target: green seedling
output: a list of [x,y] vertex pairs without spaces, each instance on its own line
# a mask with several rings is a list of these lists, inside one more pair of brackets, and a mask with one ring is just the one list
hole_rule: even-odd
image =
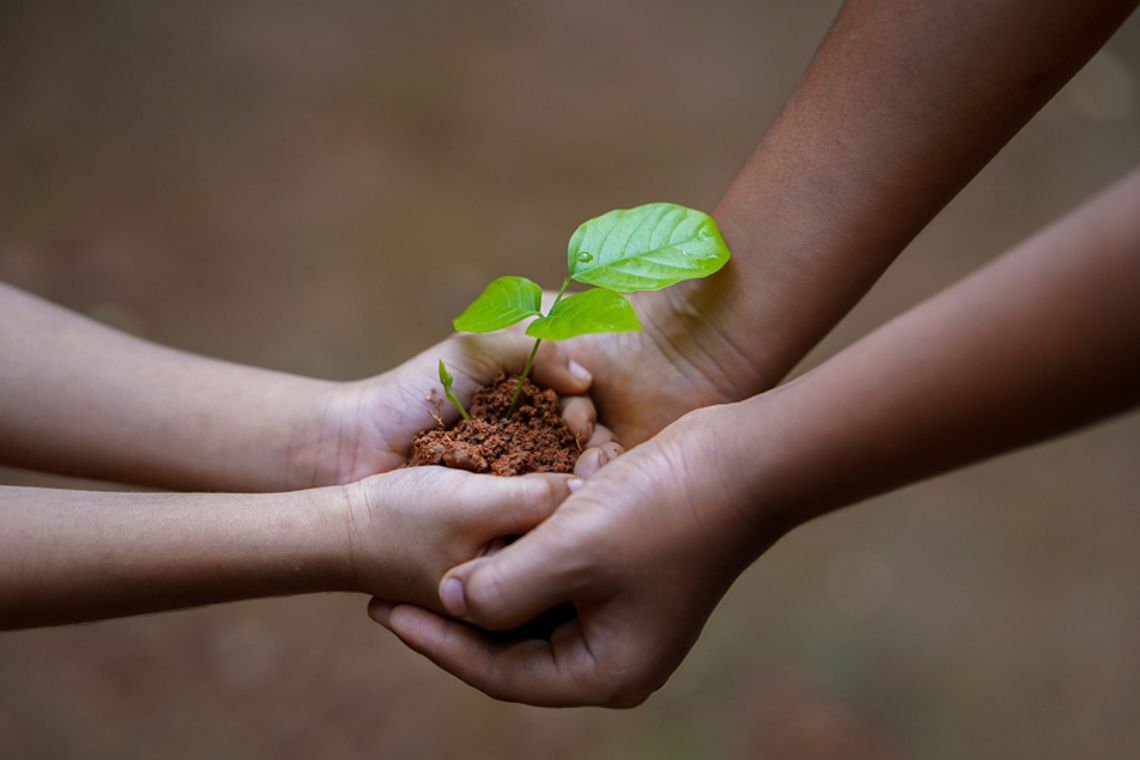
[[[705,277],[719,270],[730,259],[730,253],[712,218],[702,212],[672,203],[652,203],[629,209],[615,210],[582,223],[568,243],[567,265],[568,273],[547,313],[541,311],[542,288],[526,277],[510,276],[494,279],[452,324],[459,332],[484,333],[503,329],[531,317],[537,317],[527,326],[526,334],[536,339],[514,393],[507,417],[513,412],[542,340],[557,341],[592,333],[635,331],[642,329],[632,305],[622,293],[659,290],[685,280]],[[597,286],[583,292],[565,295],[571,282]],[[459,407],[459,403],[445,380],[445,394]],[[441,381],[447,370],[440,364]]]
[[460,401],[452,390],[453,378],[446,368],[441,358],[438,366],[439,378],[443,386],[445,395],[457,408],[461,416],[465,420],[469,420],[470,416]]

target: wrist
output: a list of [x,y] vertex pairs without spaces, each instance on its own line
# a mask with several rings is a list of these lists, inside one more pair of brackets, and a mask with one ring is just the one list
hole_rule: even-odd
[[743,337],[732,329],[733,320],[748,311],[749,306],[734,293],[740,286],[731,260],[722,271],[707,279],[684,282],[652,296],[646,330],[650,337],[665,354],[677,354],[703,378],[719,404],[740,401],[774,386],[787,370],[774,368],[766,355],[758,354],[755,348],[763,342],[754,340],[755,333]]
[[721,467],[734,480],[736,489],[744,497],[737,502],[749,529],[761,542],[766,536],[770,543],[804,523],[851,502],[836,473],[844,469],[844,462],[835,458],[841,452],[831,445],[832,439],[841,435],[842,422],[815,413],[821,410],[818,402],[803,404],[802,381],[798,380],[733,406],[733,430],[728,439]]
[[346,455],[356,450],[356,433],[358,420],[352,418],[360,413],[362,388],[360,383],[323,381],[312,380],[284,410],[288,432],[282,459],[284,463],[281,475],[282,487],[286,489],[305,489],[343,485],[358,479],[352,469],[353,462],[346,460]]
[[769,392],[744,401],[696,410],[678,422],[688,426],[681,436],[687,451],[681,459],[691,462],[702,492],[691,495],[691,499],[704,505],[705,517],[715,532],[714,540],[722,549],[734,577],[783,536],[818,513],[812,482],[799,482],[794,447],[788,445],[796,429],[781,424]]
[[296,550],[305,554],[310,569],[311,582],[317,585],[316,591],[357,591],[361,588],[357,580],[355,549],[358,543],[355,528],[357,516],[360,512],[361,490],[358,483],[341,486],[329,486],[292,492],[298,517],[296,524],[300,527],[302,542]]

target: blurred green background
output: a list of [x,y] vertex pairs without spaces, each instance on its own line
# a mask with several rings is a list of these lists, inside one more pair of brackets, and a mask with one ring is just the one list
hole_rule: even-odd
[[[385,369],[447,334],[450,317],[491,277],[510,272],[557,283],[566,239],[579,220],[611,208],[667,199],[709,209],[791,91],[839,4],[782,1],[608,2],[53,3],[8,1],[0,5],[0,279],[156,341],[233,360],[330,378],[356,378]],[[301,758],[958,757],[1125,758],[1140,746],[1140,552],[1140,416],[1133,416],[886,497],[806,526],[779,544],[739,581],[672,682],[635,712],[547,711],[492,702],[410,654],[364,616],[365,599],[346,595],[272,600],[86,626],[0,635],[0,756],[7,758]],[[1140,19],[1136,17],[920,237],[876,289],[805,363],[810,365],[981,264],[1140,163]],[[38,474],[2,471],[3,483],[65,484]]]

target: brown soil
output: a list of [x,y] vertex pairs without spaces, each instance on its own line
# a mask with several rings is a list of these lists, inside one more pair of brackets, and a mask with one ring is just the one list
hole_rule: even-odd
[[511,476],[537,472],[571,473],[580,453],[580,448],[573,434],[561,416],[558,396],[553,390],[539,388],[528,379],[524,385],[516,408],[509,420],[504,418],[518,380],[518,375],[500,377],[475,393],[470,409],[471,420],[461,420],[449,430],[441,428],[422,432],[413,440],[409,466],[440,465],[482,473]]

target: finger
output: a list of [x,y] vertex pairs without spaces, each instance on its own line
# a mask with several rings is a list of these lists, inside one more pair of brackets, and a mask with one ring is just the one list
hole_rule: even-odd
[[607,462],[615,459],[622,455],[625,451],[624,447],[618,442],[615,440],[604,444],[600,447],[607,457]]
[[440,600],[445,610],[456,617],[466,619],[488,630],[509,630],[520,626],[559,604],[574,601],[572,597],[581,590],[585,582],[585,553],[563,543],[557,533],[540,529],[528,534],[493,556],[477,558],[450,570],[441,581],[439,588]]
[[561,399],[562,416],[575,437],[579,447],[584,447],[588,441],[594,437],[596,420],[596,410],[592,400],[585,396],[574,396]]
[[583,480],[588,479],[608,463],[624,453],[624,448],[615,441],[609,441],[600,446],[588,449],[581,454],[574,468],[574,474]]
[[510,540],[506,537],[501,537],[496,538],[484,545],[477,556],[493,556],[510,544]]
[[577,461],[574,468],[574,474],[578,477],[584,480],[588,479],[598,471],[608,461],[600,448],[590,448],[582,452]]
[[462,506],[473,519],[474,523],[484,527],[489,538],[527,533],[549,517],[568,496],[582,484],[576,476],[559,473],[532,473],[524,476],[507,478],[488,475],[472,475],[478,482],[468,482],[457,492]]
[[540,386],[553,389],[562,396],[575,396],[584,394],[588,389],[592,381],[592,376],[586,368],[571,359],[563,349],[554,343],[544,342],[538,350],[532,371],[534,382]]
[[395,606],[390,602],[377,598],[371,598],[368,603],[367,612],[370,618],[384,627],[390,629],[388,620],[392,609]]
[[408,646],[451,674],[496,699],[545,706],[571,706],[601,703],[607,695],[595,686],[598,682],[593,676],[593,661],[576,620],[566,624],[556,632],[553,640],[532,639],[504,644],[470,627],[416,607],[401,605],[390,611],[387,627]]
[[615,434],[607,427],[597,422],[594,427],[594,431],[592,437],[583,445],[587,448],[599,447],[606,443],[617,440]]
[[[431,352],[442,351],[445,364],[455,378],[456,393],[471,392],[475,387],[490,382],[500,373],[522,373],[536,340],[523,334],[508,331],[491,334],[457,334]],[[589,386],[592,378],[589,372],[576,362],[572,362],[567,352],[553,342],[543,342],[536,355],[531,377],[539,384],[553,389],[562,396],[582,395]]]

